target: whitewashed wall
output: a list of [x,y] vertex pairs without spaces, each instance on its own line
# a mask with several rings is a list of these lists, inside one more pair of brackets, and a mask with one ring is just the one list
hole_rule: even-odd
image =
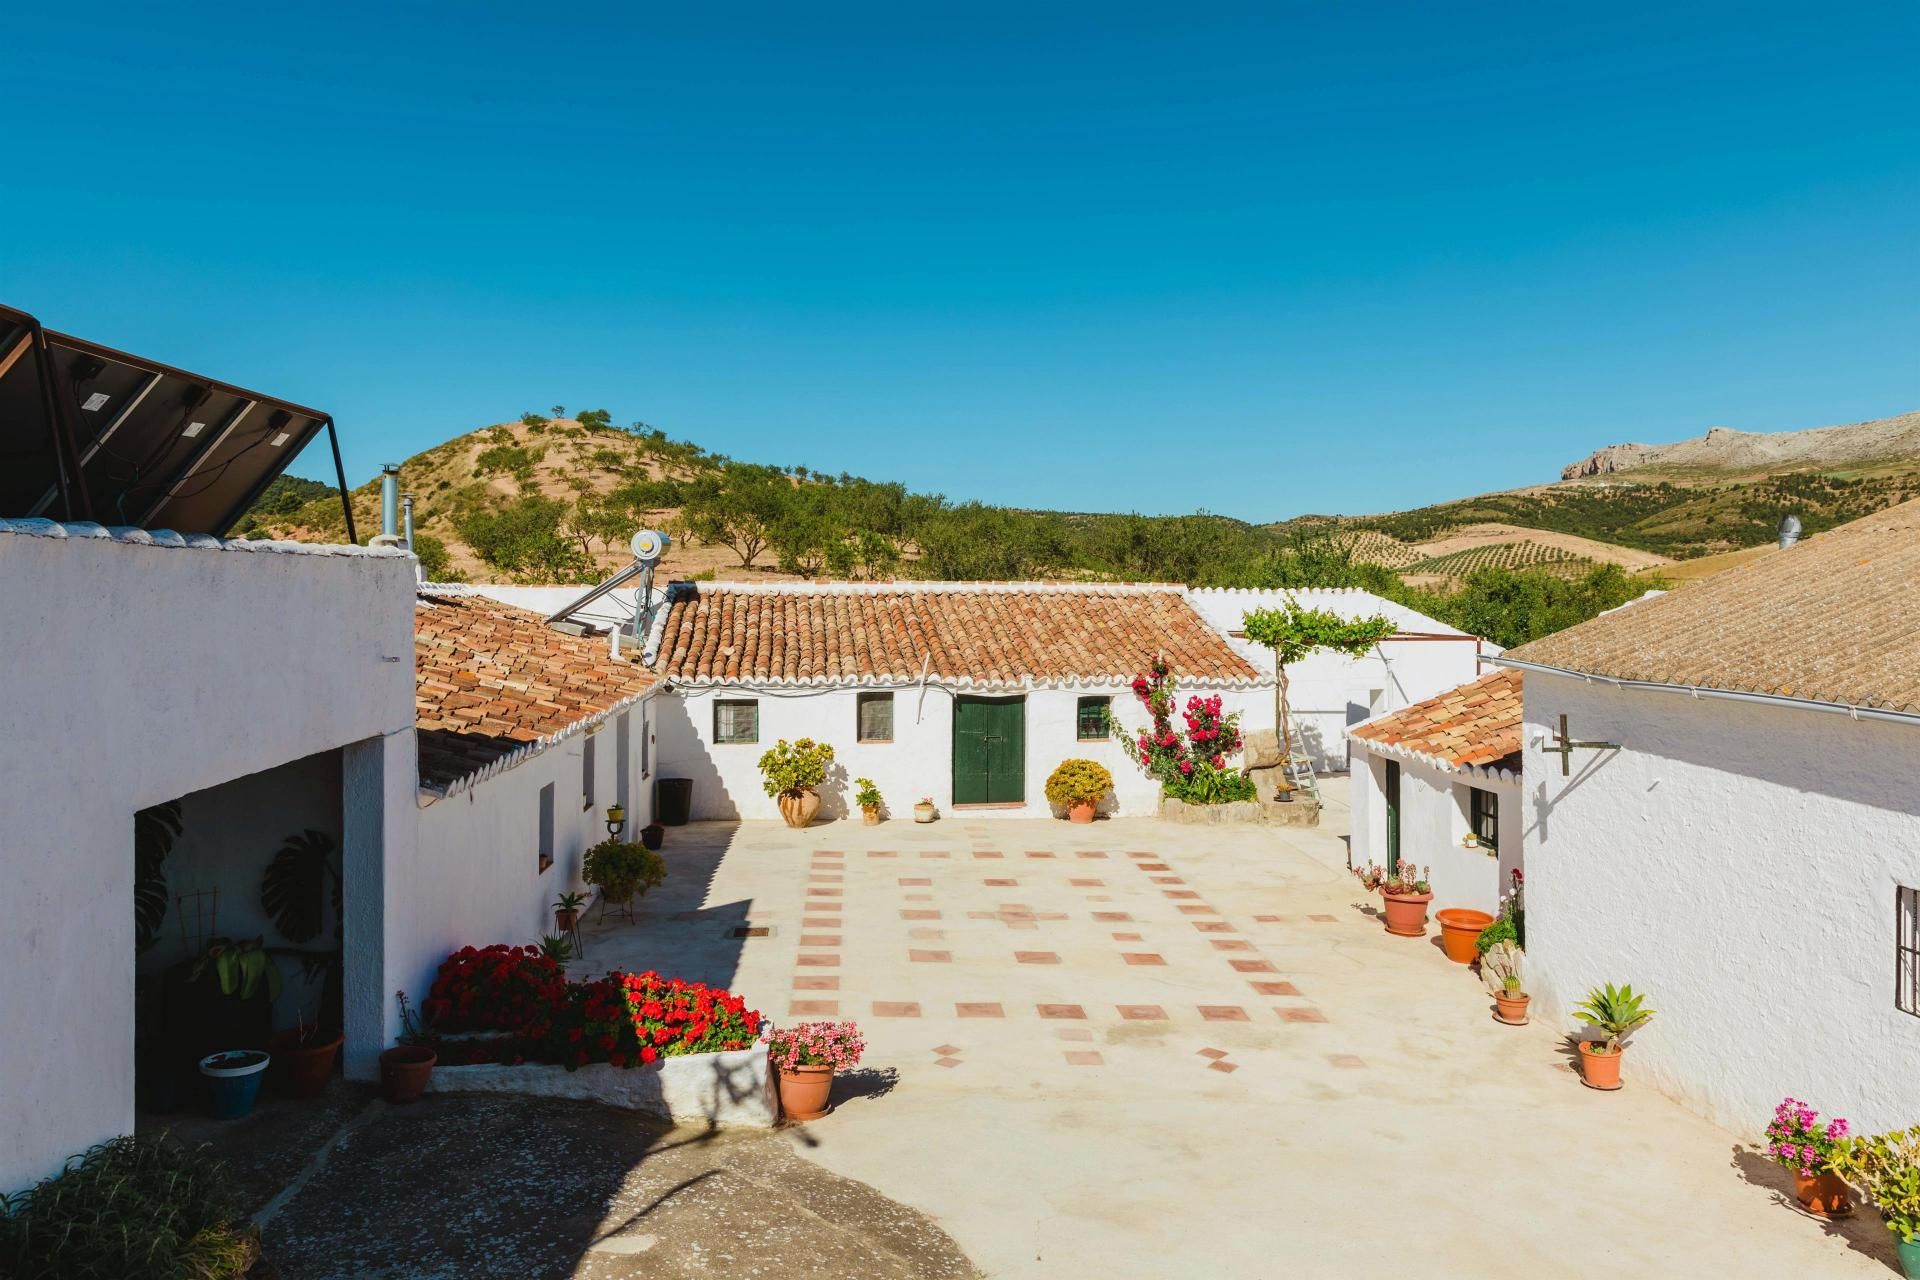
[[[884,796],[890,816],[910,820],[912,804],[929,794],[944,813],[951,809],[954,690],[946,687],[894,687],[894,742],[882,744],[857,743],[857,693],[887,690],[782,686],[724,689],[681,687],[653,700],[659,724],[660,774],[694,780],[694,818],[777,819],[777,803],[764,794],[757,760],[779,738],[811,737],[834,745],[837,765],[823,793],[822,814],[842,817],[852,803],[853,778],[872,777]],[[1105,764],[1115,777],[1115,794],[1102,810],[1131,817],[1157,812],[1159,787],[1126,757],[1117,741],[1083,742],[1077,739],[1077,701],[1082,696],[1110,696],[1119,725],[1134,731],[1148,723],[1146,713],[1129,688],[1104,687],[1035,689],[1027,692],[1025,772],[1026,800],[1024,807],[965,809],[966,817],[1037,817],[1052,813],[1043,793],[1046,777],[1066,758],[1087,758]],[[757,697],[760,707],[759,742],[752,744],[712,743],[714,700]],[[1271,692],[1263,689],[1222,690],[1224,710],[1257,713]],[[1188,694],[1214,691],[1181,689],[1181,702]]]
[[[1350,787],[1352,864],[1387,862],[1384,787],[1387,761],[1394,760],[1400,765],[1401,859],[1429,867],[1435,908],[1462,907],[1498,913],[1501,893],[1513,868],[1523,869],[1523,796],[1519,779],[1504,771],[1444,769],[1426,759],[1378,752],[1368,740],[1355,739]],[[1469,789],[1473,786],[1496,794],[1499,805],[1499,854],[1491,857],[1485,849],[1463,847],[1462,842],[1470,827]]]
[[413,561],[402,553],[245,543],[211,546],[152,545],[91,536],[48,537],[49,525],[17,523],[0,528],[0,704],[6,711],[0,746],[0,850],[5,850],[7,887],[0,904],[0,1035],[0,1188],[16,1188],[56,1170],[67,1155],[132,1128],[134,1105],[132,882],[133,811],[287,762],[411,728]]
[[[1486,673],[1476,655],[1499,653],[1498,647],[1382,597],[1357,589],[1248,590],[1198,589],[1189,592],[1189,601],[1212,625],[1224,632],[1242,631],[1247,611],[1278,607],[1290,596],[1306,607],[1328,610],[1348,619],[1384,614],[1406,632],[1461,636],[1455,641],[1388,641],[1363,657],[1351,659],[1328,653],[1317,654],[1289,668],[1289,703],[1292,716],[1317,769],[1345,769],[1347,760],[1345,730],[1350,724],[1420,701]],[[1271,650],[1234,637],[1230,642],[1266,677],[1274,672]],[[1261,724],[1272,727],[1271,691]]]
[[[1632,1080],[1667,1092],[1739,1133],[1757,1136],[1780,1097],[1790,1094],[1872,1130],[1920,1122],[1913,1072],[1920,1059],[1920,1019],[1896,1010],[1893,983],[1895,886],[1920,887],[1920,728],[1653,691],[1628,691],[1528,671],[1526,678],[1528,928],[1535,1016],[1574,1022],[1565,1012],[1592,986],[1612,980],[1646,991],[1657,1016],[1634,1040],[1626,1066]],[[1569,778],[1539,748],[1563,712],[1574,738],[1622,743],[1618,752],[1576,751]]]

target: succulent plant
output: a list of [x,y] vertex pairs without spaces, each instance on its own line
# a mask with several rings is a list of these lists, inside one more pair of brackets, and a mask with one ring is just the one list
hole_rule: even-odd
[[1492,994],[1512,997],[1524,992],[1523,967],[1524,953],[1518,945],[1509,941],[1501,941],[1490,946],[1481,958],[1481,973],[1483,981]]

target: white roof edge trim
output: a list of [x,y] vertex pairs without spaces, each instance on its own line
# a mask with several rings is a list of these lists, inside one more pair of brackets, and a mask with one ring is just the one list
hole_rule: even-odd
[[105,526],[90,522],[61,522],[43,518],[0,518],[0,532],[40,538],[102,540],[127,545],[276,554],[288,554],[336,557],[391,558],[411,559],[411,553],[398,547],[221,538],[203,534],[183,534],[167,529],[148,530],[130,526]]
[[660,690],[666,682],[662,681],[636,694],[630,695],[600,711],[576,721],[549,735],[529,742],[465,775],[438,786],[419,780],[416,742],[417,803],[420,808],[425,808],[440,800],[461,794],[498,775],[515,768],[547,750],[604,722],[609,718],[636,705]]
[[1189,594],[1192,589],[1181,583],[1102,583],[1082,582],[905,580],[886,582],[788,582],[760,583],[678,579],[664,585],[687,595],[706,592],[738,594],[798,595],[983,594]]
[[[863,688],[915,689],[923,682],[919,674],[893,674],[861,676],[781,677],[690,677],[662,673],[661,680],[682,688],[788,689],[807,688],[823,690]],[[1005,680],[988,680],[931,673],[926,679],[929,686],[946,688],[1027,690],[1081,688],[1109,691],[1130,689],[1133,676],[1061,677],[1023,677]],[[1221,689],[1273,687],[1274,679],[1179,677],[1181,688],[1198,687]]]
[[1652,691],[1693,697],[1746,702],[1759,705],[1848,715],[1855,720],[1864,718],[1911,726],[1920,726],[1920,712],[1908,712],[1780,695],[1660,682],[1627,680],[1541,664],[1502,655],[1490,659],[1496,664],[1527,672],[1611,686],[1619,689]]
[[1489,766],[1457,765],[1442,758],[1401,745],[1381,743],[1375,740],[1354,736],[1349,729],[1348,738],[1352,744],[1371,754],[1390,756],[1423,764],[1440,772],[1512,785],[1520,785],[1523,780],[1522,773]]

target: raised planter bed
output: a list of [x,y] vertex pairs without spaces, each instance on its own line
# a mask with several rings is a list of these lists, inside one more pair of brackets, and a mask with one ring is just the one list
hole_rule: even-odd
[[1302,797],[1290,803],[1245,801],[1214,805],[1195,805],[1164,796],[1160,801],[1159,816],[1165,820],[1187,824],[1210,825],[1242,824],[1300,826],[1318,826],[1320,806],[1310,798]]
[[745,1050],[663,1057],[650,1065],[618,1068],[606,1063],[589,1064],[572,1071],[550,1064],[442,1066],[434,1071],[429,1087],[431,1092],[479,1092],[524,1094],[595,1101],[680,1122],[695,1122],[738,1127],[771,1127],[776,1119],[775,1093],[765,1044],[757,1044]]

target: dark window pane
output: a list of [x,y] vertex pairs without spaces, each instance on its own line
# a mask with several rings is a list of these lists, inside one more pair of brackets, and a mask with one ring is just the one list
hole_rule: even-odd
[[894,698],[891,693],[863,694],[858,696],[857,736],[860,741],[891,741],[893,737],[893,718]]
[[1077,707],[1077,737],[1082,740],[1096,740],[1109,738],[1111,728],[1111,700],[1106,697],[1079,697]]
[[757,715],[757,702],[749,700],[735,700],[715,702],[715,741],[722,743],[752,743],[758,740]]

